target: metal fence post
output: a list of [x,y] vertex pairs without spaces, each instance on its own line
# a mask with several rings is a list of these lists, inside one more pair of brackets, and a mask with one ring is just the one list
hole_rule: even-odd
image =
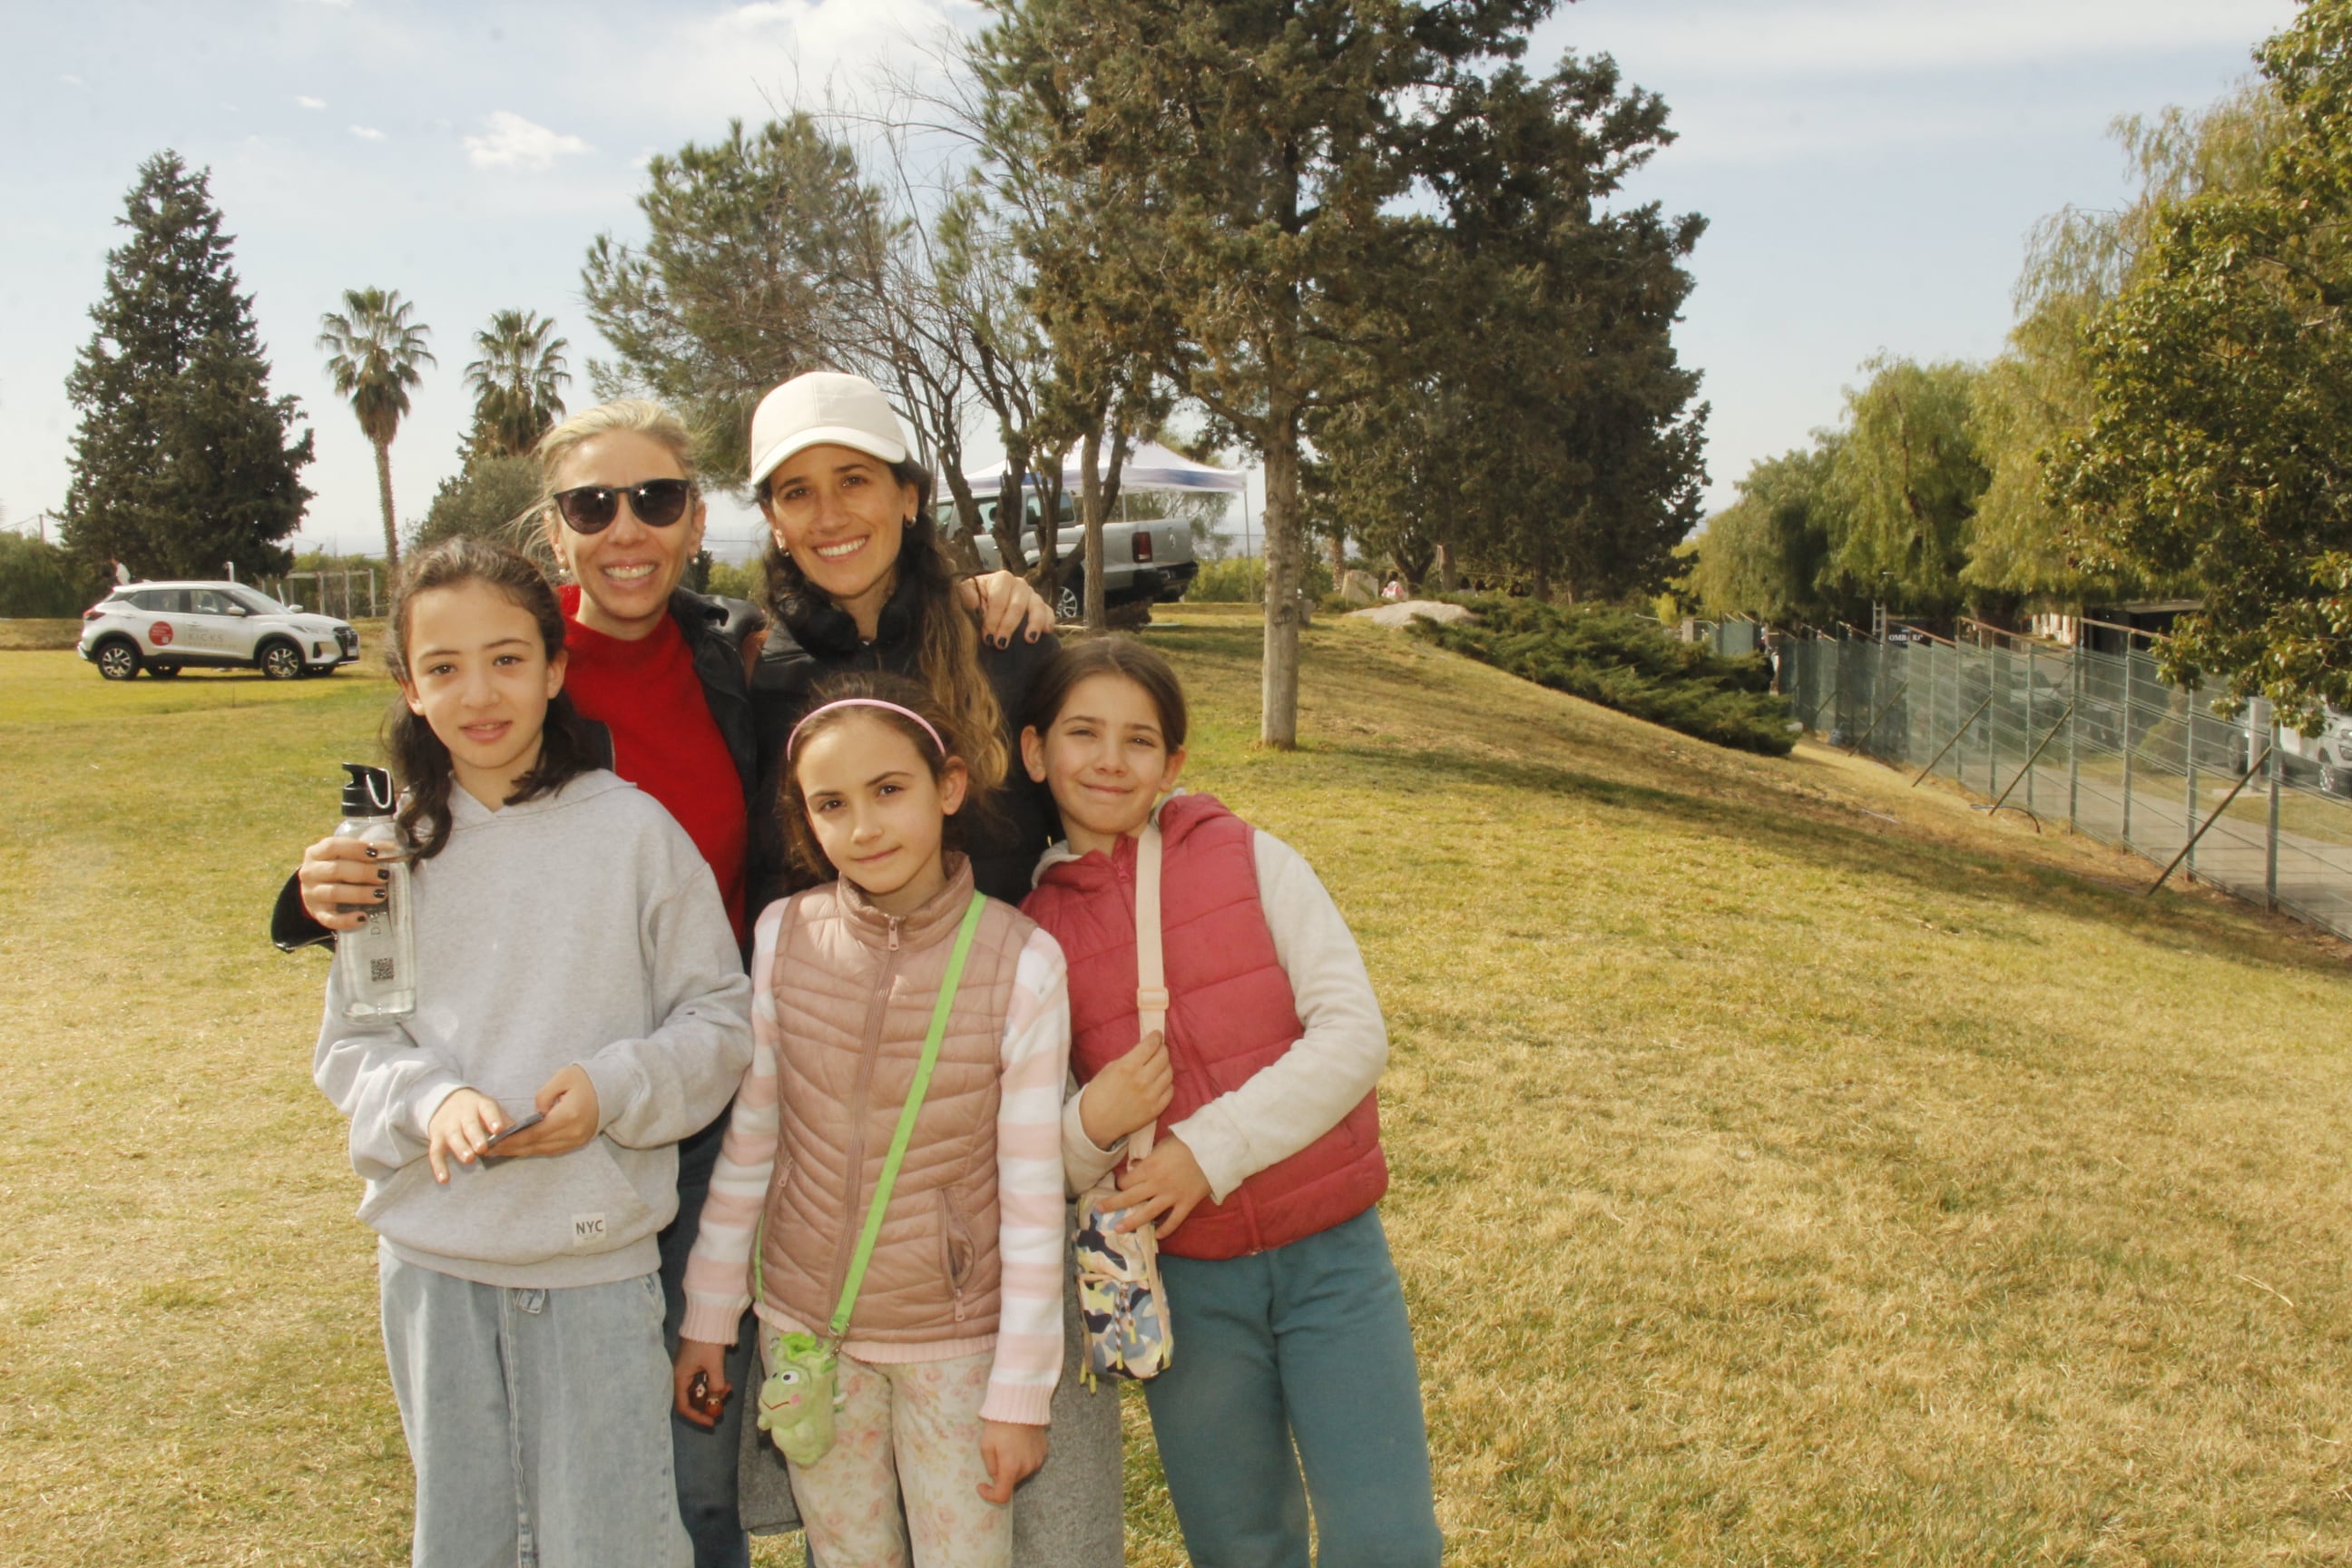
[[2281,803],[2281,763],[2278,752],[2279,726],[2273,714],[2269,726],[2266,758],[2268,779],[2268,821],[2265,878],[2266,907],[2274,911],[2278,908],[2277,870]]
[[2078,628],[2077,640],[2069,656],[2071,704],[2068,719],[2068,825],[2071,831],[2078,831],[2079,795],[2079,731],[2084,678],[2083,650],[2079,643],[2080,632]]
[[[2032,748],[2039,732],[2035,722],[2034,709],[2036,662],[2036,650],[2030,643],[2027,651],[2027,667],[2025,689],[2025,738],[2028,747]],[[2034,784],[2032,763],[2028,761],[2025,783],[2026,805],[2030,814],[2034,805]]]
[[2128,636],[2124,656],[2124,689],[2122,723],[2122,816],[2120,836],[2122,844],[2127,848],[2131,847],[2131,813],[2133,791],[2134,754],[2133,727],[2135,715],[2135,704],[2133,691],[2133,655]]
[[[2196,832],[2200,813],[2197,763],[2195,745],[2196,694],[2192,688],[2184,693],[2184,755],[2187,797],[2186,833],[2193,836]],[[2193,839],[2187,847],[2186,868],[2189,878],[2193,881],[2196,870]]]

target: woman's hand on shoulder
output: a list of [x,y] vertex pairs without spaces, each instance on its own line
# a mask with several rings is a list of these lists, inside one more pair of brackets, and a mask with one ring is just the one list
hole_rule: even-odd
[[1009,1505],[1018,1483],[1042,1468],[1048,1452],[1047,1428],[1041,1426],[983,1420],[981,1445],[982,1458],[991,1480],[977,1487],[980,1497],[992,1504]]
[[389,873],[386,847],[350,838],[328,837],[307,847],[297,876],[305,910],[320,924],[338,932],[358,929],[371,909],[383,901]]
[[1054,609],[1025,580],[1008,571],[1001,570],[959,582],[959,598],[967,609],[978,610],[982,621],[981,633],[983,639],[998,647],[1008,647],[1017,632],[1032,643],[1055,627]]
[[1160,1030],[1146,1034],[1138,1045],[1105,1068],[1082,1089],[1078,1113],[1088,1140],[1099,1150],[1108,1151],[1118,1141],[1157,1120],[1172,1100],[1172,1068]]

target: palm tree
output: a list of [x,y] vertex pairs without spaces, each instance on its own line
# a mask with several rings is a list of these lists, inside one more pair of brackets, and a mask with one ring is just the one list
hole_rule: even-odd
[[555,322],[529,310],[496,311],[488,327],[475,333],[474,342],[482,356],[466,366],[466,379],[477,394],[476,439],[486,448],[509,457],[522,457],[566,412],[560,388],[572,379],[565,369],[568,340],[554,336]]
[[424,345],[431,329],[411,321],[412,302],[402,300],[397,291],[371,289],[344,291],[345,311],[323,314],[317,346],[329,353],[328,364],[337,394],[349,399],[362,430],[374,447],[389,569],[398,565],[397,533],[389,466],[389,447],[410,407],[409,389],[421,384],[420,365],[438,363]]

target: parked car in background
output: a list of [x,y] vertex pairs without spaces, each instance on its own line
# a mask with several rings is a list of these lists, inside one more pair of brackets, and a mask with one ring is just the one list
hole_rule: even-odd
[[2290,782],[2315,786],[2329,794],[2352,796],[2352,714],[2329,706],[2326,710],[2319,733],[2307,738],[2293,729],[2282,729],[2279,739],[2283,775]]
[[[1192,550],[1190,524],[1183,521],[1158,520],[1106,522],[1103,526],[1104,594],[1107,607],[1143,600],[1171,604],[1181,598],[1199,570]],[[1085,533],[1066,505],[1057,537],[1058,584],[1046,593],[1062,622],[1075,622],[1083,618]],[[983,531],[974,542],[983,570],[994,571],[1003,563],[993,534]],[[1026,546],[1034,562],[1041,538],[1038,519],[1033,508]],[[994,502],[982,503],[983,522],[993,518]]]
[[156,678],[173,678],[187,668],[255,668],[272,679],[326,674],[359,658],[359,635],[347,622],[286,605],[247,585],[226,582],[141,582],[120,587],[83,613],[84,627],[78,649],[107,679],[128,680],[144,669]]

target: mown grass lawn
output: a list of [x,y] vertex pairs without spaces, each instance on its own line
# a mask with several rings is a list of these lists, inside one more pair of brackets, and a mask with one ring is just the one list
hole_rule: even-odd
[[[2145,864],[2084,842],[1985,822],[1954,796],[1811,746],[1783,761],[1730,754],[1533,688],[1393,634],[1319,621],[1307,637],[1302,751],[1255,751],[1256,628],[1240,616],[1188,610],[1150,634],[1185,670],[1198,715],[1190,779],[1306,851],[1358,928],[1396,1044],[1382,1104],[1396,1182],[1385,1211],[1417,1325],[1450,1560],[1461,1563],[2339,1563],[2352,1558],[2352,1346],[2345,956],[2336,944],[2198,890],[2139,900]],[[296,850],[333,817],[335,761],[364,754],[387,687],[373,677],[275,685],[231,675],[108,686],[70,653],[0,653],[0,1559],[30,1564],[382,1563],[402,1557],[409,1479],[377,1342],[373,1264],[336,1118],[307,1079],[323,961],[276,955],[261,941],[266,904]],[[1131,1562],[1181,1561],[1139,1420],[1129,1426]]]

